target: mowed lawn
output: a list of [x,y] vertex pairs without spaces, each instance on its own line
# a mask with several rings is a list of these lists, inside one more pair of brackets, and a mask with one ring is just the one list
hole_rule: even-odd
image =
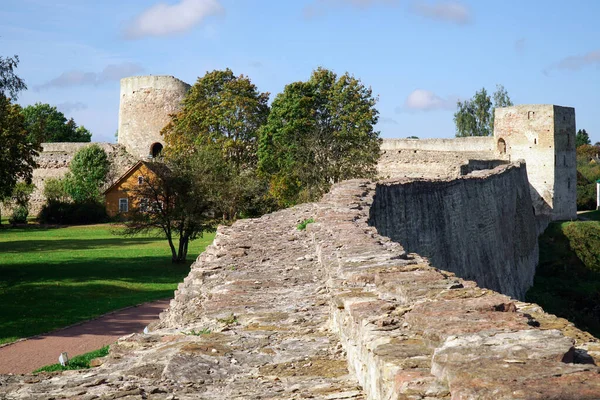
[[67,326],[74,323],[90,319],[114,310],[149,301],[171,297],[178,284],[188,274],[190,265],[214,238],[213,232],[191,242],[188,254],[188,263],[184,265],[175,265],[170,262],[170,251],[166,239],[143,235],[132,237],[125,237],[114,234],[114,227],[108,225],[78,226],[58,228],[45,228],[33,225],[26,228],[0,228],[0,344]]

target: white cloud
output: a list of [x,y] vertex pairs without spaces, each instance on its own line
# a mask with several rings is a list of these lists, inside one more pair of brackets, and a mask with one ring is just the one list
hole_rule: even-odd
[[92,72],[86,72],[78,70],[67,71],[55,78],[43,84],[33,87],[37,91],[52,88],[61,88],[86,85],[97,85],[112,81],[117,81],[124,77],[130,76],[144,71],[144,68],[138,64],[126,62],[119,64],[113,64],[107,65],[100,73]]
[[363,9],[380,4],[387,5],[394,5],[398,3],[398,0],[314,0],[312,3],[304,7],[303,11],[305,18],[310,18],[322,15],[326,12],[328,8],[349,6]]
[[203,22],[207,17],[217,15],[224,13],[224,9],[218,0],[182,0],[175,4],[171,4],[159,3],[147,9],[131,21],[124,31],[125,38],[130,39],[137,39],[150,36],[166,36],[181,33],[189,30]]
[[587,53],[583,55],[571,56],[563,58],[563,59],[547,68],[544,72],[546,74],[553,69],[574,71],[579,70],[585,67],[595,65],[600,68],[600,50],[596,50]]
[[417,0],[412,5],[412,12],[428,18],[464,25],[470,23],[472,19],[472,16],[469,8],[460,2],[456,1],[439,1],[432,3],[422,0]]
[[57,105],[57,109],[64,113],[65,114],[69,114],[72,112],[84,110],[88,108],[87,104],[86,104],[82,102],[65,102]]
[[429,111],[436,110],[450,110],[455,108],[457,99],[455,98],[449,97],[445,99],[437,95],[431,91],[420,89],[416,89],[407,97],[403,108],[397,108],[396,111],[400,112],[403,110]]

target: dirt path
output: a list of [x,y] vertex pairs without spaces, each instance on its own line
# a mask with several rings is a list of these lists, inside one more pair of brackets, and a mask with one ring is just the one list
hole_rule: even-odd
[[158,318],[159,313],[169,306],[169,299],[144,304],[107,314],[97,319],[43,335],[38,336],[0,348],[0,374],[19,374],[30,373],[34,370],[43,366],[56,363],[61,352],[67,352],[70,358],[97,349],[114,342],[120,337],[132,333],[141,332],[147,324]]

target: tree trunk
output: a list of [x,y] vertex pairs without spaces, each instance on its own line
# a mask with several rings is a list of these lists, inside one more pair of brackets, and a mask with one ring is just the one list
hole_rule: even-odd
[[172,255],[172,263],[177,263],[177,252],[174,245],[172,240],[172,236],[169,234],[168,233],[167,238]]
[[177,262],[182,263],[186,261],[187,245],[189,238],[188,236],[182,235],[179,240],[179,247],[178,251]]

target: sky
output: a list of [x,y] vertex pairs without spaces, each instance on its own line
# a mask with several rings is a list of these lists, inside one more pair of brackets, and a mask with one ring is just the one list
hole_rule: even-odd
[[510,0],[500,1],[472,0],[139,0],[1,0],[0,8],[0,56],[20,56],[17,74],[25,80],[28,90],[20,94],[18,101],[23,106],[40,102],[52,104],[92,132],[92,140],[114,142],[118,125],[119,79],[135,75],[172,75],[191,84],[208,71],[231,68],[235,74],[248,76],[261,92],[270,92],[272,100],[288,83],[307,80],[319,65],[341,74],[348,72],[373,89],[380,115],[377,127],[383,138],[451,138],[455,133],[453,118],[457,99],[468,99],[483,87],[491,94],[499,83],[504,86],[515,104],[553,104],[576,107],[577,129],[586,129],[593,143],[600,140],[600,30],[597,25],[600,12],[600,1]]

